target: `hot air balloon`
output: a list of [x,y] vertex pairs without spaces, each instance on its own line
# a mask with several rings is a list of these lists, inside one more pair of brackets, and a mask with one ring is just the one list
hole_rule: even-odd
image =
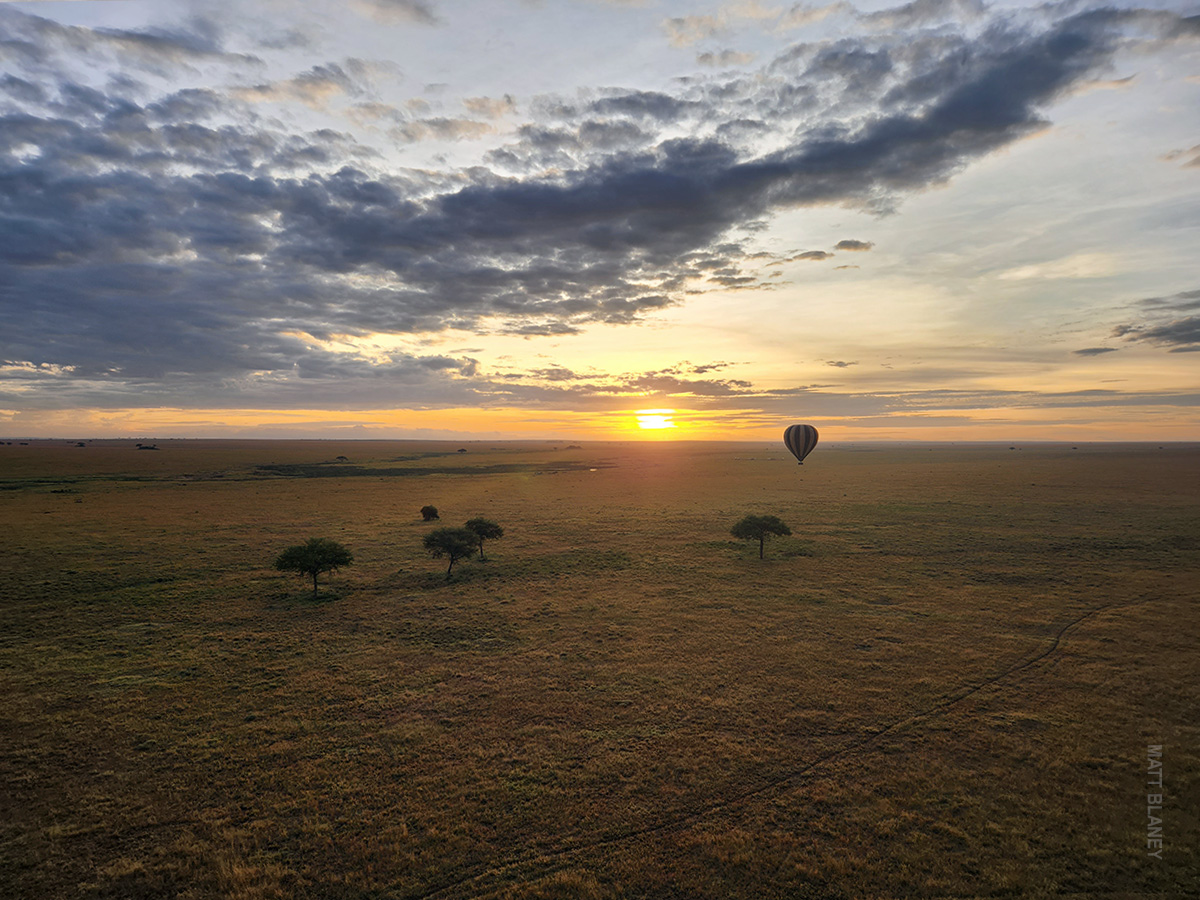
[[796,424],[788,427],[784,433],[784,443],[787,448],[797,459],[799,464],[803,464],[803,460],[816,446],[818,442],[818,432],[815,427],[805,424]]

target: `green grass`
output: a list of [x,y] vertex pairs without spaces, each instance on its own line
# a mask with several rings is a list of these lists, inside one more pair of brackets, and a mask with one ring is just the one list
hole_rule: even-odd
[[[563,898],[1180,897],[1200,892],[1197,744],[1200,530],[1194,491],[1200,456],[1194,448],[948,449],[818,450],[801,471],[759,447],[598,445],[563,451],[531,443],[457,455],[452,445],[161,442],[155,455],[96,442],[86,448],[3,447],[0,597],[0,680],[6,701],[0,743],[0,896],[40,898]],[[506,535],[444,580],[445,563],[423,555],[422,535],[480,514],[502,523]],[[354,552],[355,564],[312,583],[270,569],[280,549],[314,535],[334,538]],[[1146,744],[1164,744],[1167,852],[1162,863],[1144,857]],[[779,515],[795,533],[759,548],[729,538],[731,524],[757,511]],[[341,453],[357,473],[316,477],[256,477],[263,466],[319,467]],[[432,466],[442,456],[440,474],[375,475],[398,461]],[[427,502],[442,511],[439,524],[419,520]]]

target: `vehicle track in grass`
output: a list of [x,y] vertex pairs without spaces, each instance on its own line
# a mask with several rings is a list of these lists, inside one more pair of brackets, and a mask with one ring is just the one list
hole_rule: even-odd
[[607,837],[597,838],[568,846],[528,852],[517,858],[412,894],[401,895],[410,900],[436,900],[461,895],[480,898],[511,887],[517,882],[547,877],[568,867],[570,861],[591,852],[690,826],[710,816],[733,808],[757,797],[797,788],[811,780],[819,769],[869,749],[882,738],[944,714],[968,698],[1037,665],[1057,653],[1065,638],[1085,622],[1106,611],[1128,608],[1152,600],[1152,595],[1144,595],[1131,600],[1094,606],[1061,625],[1044,647],[983,680],[961,686],[925,708],[868,731],[838,748],[821,754],[808,763],[755,787],[659,822]]

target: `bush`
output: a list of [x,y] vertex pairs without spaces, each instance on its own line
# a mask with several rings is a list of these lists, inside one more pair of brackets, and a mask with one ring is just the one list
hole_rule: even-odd
[[421,508],[420,512],[424,521],[431,521],[439,518],[439,514],[437,508],[431,505],[426,505]]

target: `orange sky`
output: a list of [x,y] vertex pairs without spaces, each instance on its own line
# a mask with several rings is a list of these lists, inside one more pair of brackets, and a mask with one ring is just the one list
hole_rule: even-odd
[[[513,409],[373,410],[349,413],[320,410],[190,410],[172,408],[147,410],[64,411],[32,417],[23,415],[0,419],[0,436],[73,438],[94,437],[129,437],[413,439],[682,440],[778,440],[787,421],[768,417],[694,410],[654,408],[648,419],[646,408],[594,413],[546,410],[533,411]],[[1060,441],[1195,441],[1198,435],[1194,419],[1167,408],[1142,411],[1159,414],[1152,424],[1122,420],[1122,409],[1089,408],[1081,415],[1079,410],[1050,408],[1031,411],[1027,409],[956,411],[953,424],[936,415],[911,417],[901,421],[886,417],[870,421],[822,417],[798,418],[818,427],[824,441],[996,441],[1019,440]]]

